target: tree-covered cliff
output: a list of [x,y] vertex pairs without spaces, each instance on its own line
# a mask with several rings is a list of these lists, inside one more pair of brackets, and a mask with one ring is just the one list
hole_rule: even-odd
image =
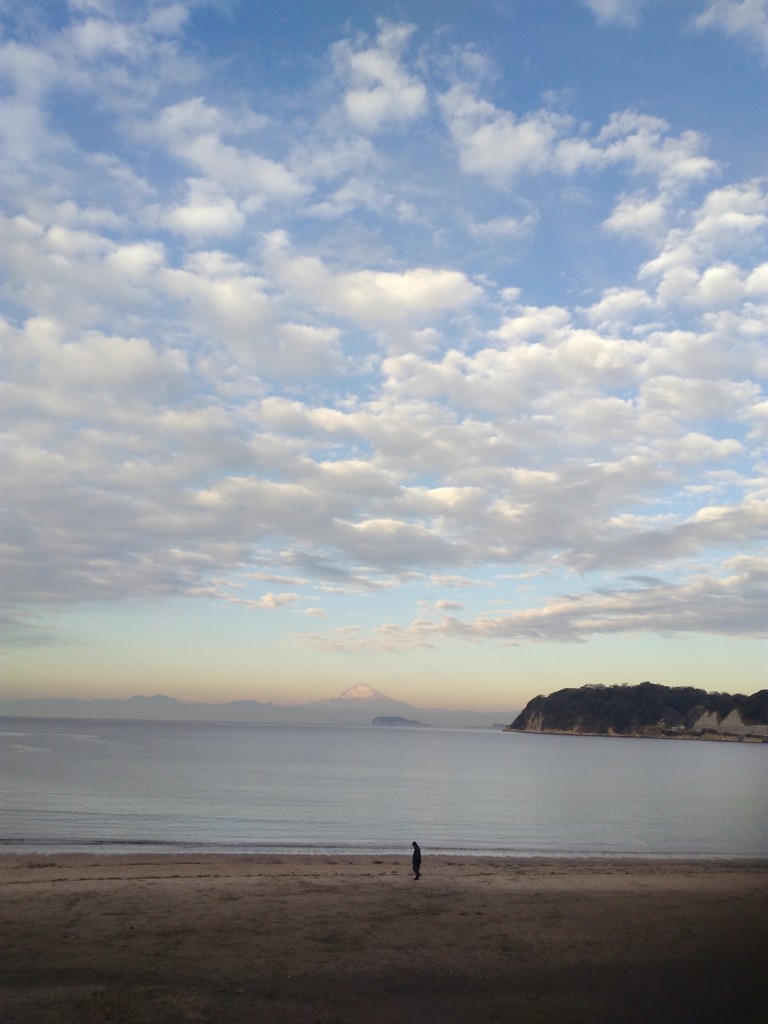
[[580,688],[567,688],[531,700],[509,728],[515,731],[558,732],[617,735],[701,735],[707,733],[727,735],[768,737],[768,689],[749,696],[706,691],[691,687],[673,687],[644,682],[637,685],[587,685]]

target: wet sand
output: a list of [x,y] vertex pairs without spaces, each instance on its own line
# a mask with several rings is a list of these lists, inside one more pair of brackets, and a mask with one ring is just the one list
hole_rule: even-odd
[[424,857],[422,879],[414,882],[407,850],[402,857],[314,856],[141,856],[37,855],[0,857],[1,1024],[158,1024],[199,1021],[232,1024],[352,1024],[513,1022],[522,1024],[764,1024],[768,1021],[768,862],[520,859],[448,856]]

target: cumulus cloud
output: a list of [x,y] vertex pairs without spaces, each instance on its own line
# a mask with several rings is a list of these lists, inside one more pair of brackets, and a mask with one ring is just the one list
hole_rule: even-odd
[[276,281],[303,302],[320,306],[360,324],[374,327],[411,321],[419,321],[466,308],[481,297],[481,289],[459,271],[451,269],[416,267],[403,271],[372,270],[366,269],[333,273],[318,257],[293,255],[287,236],[282,232],[273,232],[265,239],[265,260]]
[[199,97],[164,109],[155,119],[154,132],[178,159],[193,166],[204,174],[211,187],[233,190],[242,195],[250,212],[260,208],[266,200],[291,200],[303,195],[309,189],[295,173],[279,162],[243,147],[238,147],[224,141],[223,134],[240,135],[248,129],[257,130],[265,126],[265,120],[247,112],[237,120],[208,105]]
[[195,239],[202,239],[208,236],[228,236],[242,229],[246,218],[233,199],[210,182],[198,179],[188,179],[187,184],[187,193],[186,202],[167,211],[163,216],[163,223],[173,230]]
[[656,280],[658,297],[667,305],[684,304],[699,308],[715,310],[735,306],[747,295],[747,289],[762,280],[760,266],[739,266],[736,259],[752,260],[755,240],[764,235],[768,219],[768,194],[762,181],[752,181],[743,184],[716,189],[707,194],[702,204],[691,213],[688,225],[670,230],[660,247],[660,253],[640,267],[639,276],[641,280]]
[[[545,108],[519,116],[479,97],[474,87],[461,83],[440,96],[440,107],[456,147],[461,167],[466,173],[480,175],[501,187],[519,175],[540,172],[572,176],[581,171],[603,171],[618,165],[626,165],[633,175],[650,178],[664,193],[706,179],[715,172],[717,165],[704,151],[704,139],[698,132],[686,131],[677,136],[672,135],[669,124],[661,118],[629,110],[614,113],[592,138],[569,116]],[[647,230],[660,219],[659,200],[623,199],[608,224],[615,229],[632,225]]]
[[669,200],[663,193],[649,199],[645,193],[621,196],[609,217],[602,223],[605,230],[621,235],[630,236],[634,235],[654,241],[663,235],[668,222]]
[[404,51],[414,31],[414,26],[387,22],[380,19],[378,23],[378,33],[375,45],[358,47],[348,41],[338,43],[333,50],[333,58],[338,73],[349,82],[343,100],[347,115],[356,126],[366,131],[374,132],[387,123],[410,121],[424,113],[427,103],[427,90],[417,76],[407,70],[402,61]]
[[555,143],[572,125],[571,118],[543,109],[520,119],[510,112],[497,109],[489,102],[479,98],[466,86],[455,86],[440,98],[440,105],[459,154],[460,165],[465,172],[485,176],[500,185],[516,174],[546,169],[554,160]]
[[584,311],[589,321],[600,329],[608,331],[614,330],[641,322],[644,317],[651,317],[657,306],[652,296],[642,289],[613,287],[606,290],[598,301]]

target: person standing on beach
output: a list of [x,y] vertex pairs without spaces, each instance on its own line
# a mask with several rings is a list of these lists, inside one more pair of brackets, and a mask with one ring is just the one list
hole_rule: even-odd
[[418,844],[414,841],[412,844],[413,849],[412,862],[412,867],[414,874],[414,880],[418,880],[420,878],[421,864],[421,850]]

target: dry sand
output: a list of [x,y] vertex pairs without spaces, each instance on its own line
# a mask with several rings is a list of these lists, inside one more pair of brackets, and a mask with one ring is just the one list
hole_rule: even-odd
[[425,855],[422,880],[413,881],[407,850],[402,858],[342,856],[0,856],[1,1024],[51,1024],[209,1022],[220,1024],[357,1024],[514,1022],[518,1024],[766,1024],[768,1020],[768,862],[505,859]]

